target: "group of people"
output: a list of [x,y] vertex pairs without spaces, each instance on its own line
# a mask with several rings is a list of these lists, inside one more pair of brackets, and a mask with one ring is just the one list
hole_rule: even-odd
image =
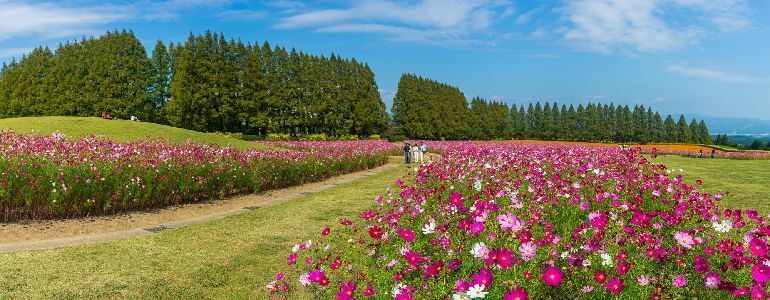
[[418,147],[418,144],[411,145],[407,142],[403,148],[405,160],[406,164],[415,163],[420,163],[425,162],[425,155],[427,151],[427,148],[423,142]]

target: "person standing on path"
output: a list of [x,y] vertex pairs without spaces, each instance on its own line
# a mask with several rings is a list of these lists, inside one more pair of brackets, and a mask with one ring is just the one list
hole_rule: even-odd
[[427,148],[424,143],[421,143],[420,148],[420,160],[423,162],[425,162],[425,158],[424,157],[427,151]]
[[404,147],[403,146],[405,161],[405,163],[408,164],[410,163],[410,151],[411,149],[409,143],[406,143]]
[[419,149],[417,144],[415,143],[412,147],[412,154],[413,156],[412,161],[416,163],[418,163],[420,162],[419,157]]

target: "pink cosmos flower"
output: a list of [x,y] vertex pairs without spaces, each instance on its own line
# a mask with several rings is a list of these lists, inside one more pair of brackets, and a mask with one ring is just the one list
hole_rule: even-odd
[[498,215],[497,219],[500,226],[503,231],[510,231],[515,233],[523,228],[523,224],[519,218],[509,212],[505,214]]
[[595,212],[590,213],[588,217],[590,222],[592,226],[598,229],[604,229],[607,225],[609,220],[606,213],[597,211],[593,211]]
[[650,281],[650,277],[645,275],[641,275],[637,278],[637,282],[638,282],[640,286],[645,286],[649,285]]
[[706,277],[705,282],[705,286],[712,289],[717,288],[721,282],[719,275],[715,273],[711,273]]
[[531,242],[522,243],[519,248],[519,251],[523,260],[525,261],[529,261],[533,259],[534,258],[536,254],[537,246],[530,241]]
[[515,288],[504,295],[503,300],[528,300],[529,298],[528,293],[521,287],[517,287]]
[[672,284],[676,287],[680,288],[686,285],[687,281],[685,277],[682,275],[676,275],[672,280]]
[[564,274],[560,269],[553,266],[550,266],[544,270],[541,279],[544,283],[550,286],[559,286],[563,282],[564,278]]
[[677,231],[674,236],[675,240],[683,247],[689,249],[691,249],[694,243],[695,243],[693,239],[688,232]]
[[364,297],[371,297],[375,295],[377,293],[372,285],[367,285],[362,293]]

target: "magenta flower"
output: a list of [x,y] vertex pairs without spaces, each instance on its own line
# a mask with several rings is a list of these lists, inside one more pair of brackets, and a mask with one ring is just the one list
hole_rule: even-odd
[[770,266],[766,265],[762,263],[757,263],[752,269],[752,278],[757,282],[762,283],[767,282],[770,278]]
[[406,262],[410,265],[414,266],[418,266],[425,260],[419,254],[413,251],[409,251],[404,254],[404,255]]
[[362,293],[364,297],[371,297],[375,295],[377,293],[372,285],[366,285],[363,292]]
[[378,226],[373,226],[369,229],[368,233],[370,237],[376,240],[378,240],[382,238],[384,233],[383,232],[382,228]]
[[482,269],[477,273],[473,275],[472,276],[472,284],[470,284],[470,286],[477,285],[482,285],[487,287],[492,285],[491,284],[493,279],[493,276],[492,272],[486,269]]
[[405,242],[411,243],[415,240],[416,236],[413,231],[410,230],[412,229],[406,228],[399,230],[399,234]]
[[758,257],[763,257],[767,255],[768,251],[768,247],[766,243],[761,239],[757,238],[752,238],[749,244],[749,249],[752,254]]
[[598,283],[602,283],[602,284],[606,282],[607,276],[606,272],[602,270],[598,270],[594,272],[594,281]]
[[517,287],[515,288],[504,295],[503,300],[528,300],[529,296],[527,292],[521,287]]
[[353,299],[353,296],[357,287],[356,283],[352,281],[349,281],[346,283],[341,284],[341,288],[339,292],[338,291],[336,300],[349,300]]
[[611,278],[604,284],[605,288],[610,292],[616,295],[618,295],[623,291],[624,287],[624,282],[622,279],[616,278]]
[[502,248],[497,251],[496,259],[496,263],[501,266],[502,269],[507,269],[512,267],[513,265],[513,254],[514,252],[505,248]]
[[564,278],[564,274],[560,269],[553,266],[550,266],[544,270],[541,279],[544,283],[550,286],[559,286],[563,282]]

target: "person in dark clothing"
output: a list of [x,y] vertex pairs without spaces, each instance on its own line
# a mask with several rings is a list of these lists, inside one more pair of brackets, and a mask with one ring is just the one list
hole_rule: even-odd
[[404,153],[405,161],[406,164],[410,164],[411,160],[410,159],[411,146],[410,148],[409,142],[408,144],[407,142],[403,148]]
[[711,158],[714,158],[715,156],[716,151],[713,147],[711,153]]
[[701,147],[699,154],[699,158],[703,158],[703,150]]

